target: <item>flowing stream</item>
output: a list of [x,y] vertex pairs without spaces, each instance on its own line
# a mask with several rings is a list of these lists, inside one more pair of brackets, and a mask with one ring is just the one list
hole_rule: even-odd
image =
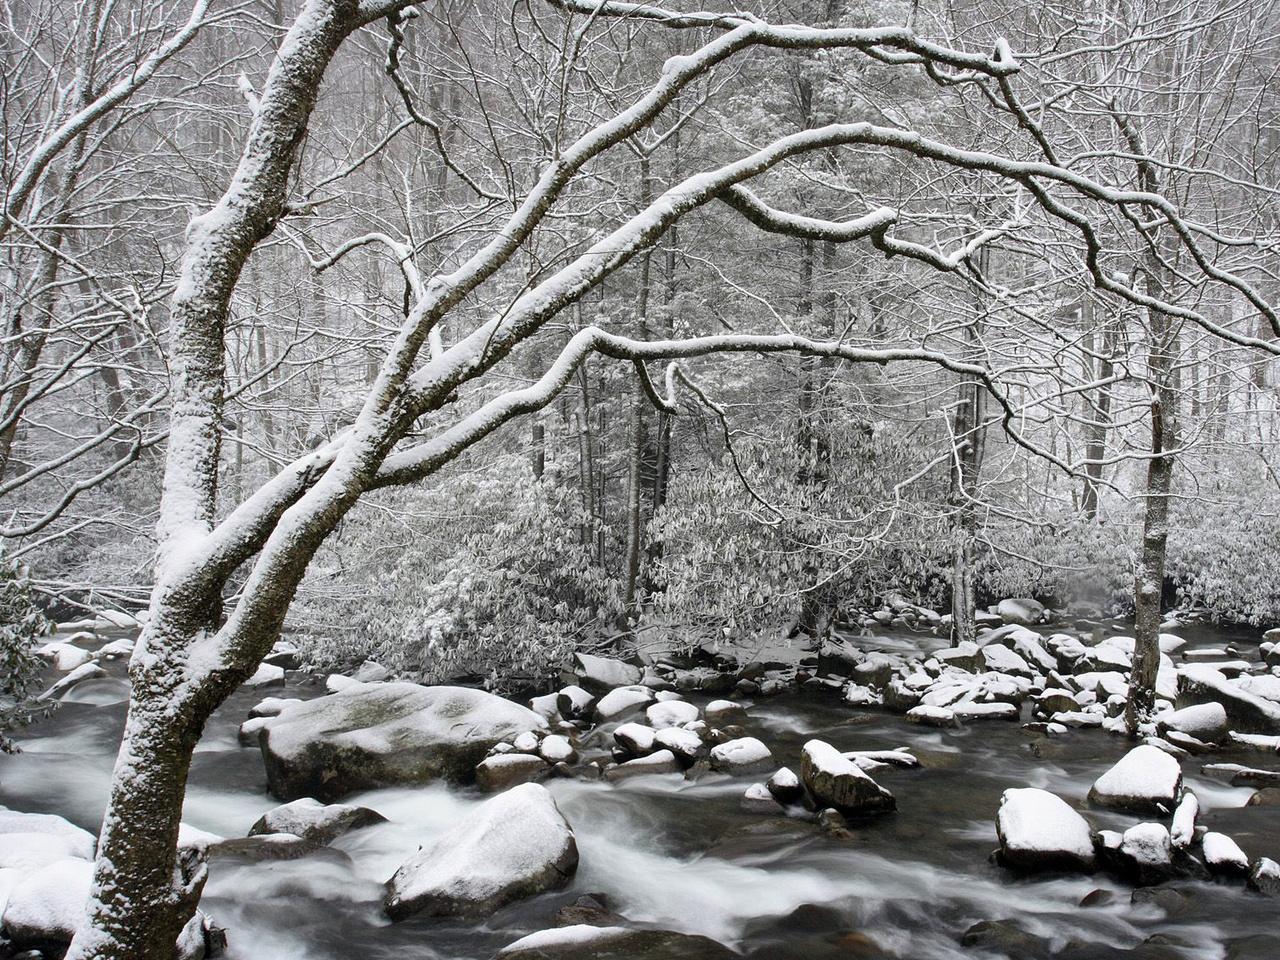
[[[989,720],[952,731],[916,727],[893,715],[844,707],[833,693],[794,693],[751,704],[748,732],[769,744],[779,765],[797,766],[803,741],[818,736],[845,750],[909,747],[924,764],[920,769],[879,768],[872,775],[898,797],[897,813],[854,826],[852,837],[831,837],[808,820],[746,812],[739,804],[747,779],[652,777],[612,784],[558,779],[547,783],[576,833],[582,862],[571,887],[506,907],[484,923],[417,919],[391,925],[380,913],[381,886],[403,860],[483,800],[471,791],[436,785],[368,791],[345,799],[378,810],[391,822],[349,833],[324,850],[298,860],[255,863],[215,861],[201,907],[229,932],[231,960],[350,960],[354,958],[485,958],[526,933],[552,926],[558,909],[586,893],[605,893],[609,908],[633,921],[711,937],[753,958],[898,957],[911,960],[1004,956],[960,946],[962,933],[979,920],[1011,920],[1057,947],[1077,943],[1073,957],[1116,957],[1156,936],[1138,957],[1215,959],[1280,958],[1280,903],[1246,893],[1241,883],[1179,882],[1169,885],[1186,896],[1162,904],[1130,902],[1131,888],[1103,875],[1021,880],[990,864],[998,799],[1007,786],[1048,788],[1080,807],[1092,781],[1127,750],[1126,742],[1095,729],[1053,739],[1029,736],[1013,723]],[[96,833],[124,714],[123,664],[115,663],[111,680],[93,681],[22,738],[23,754],[0,758],[0,803],[18,810],[57,813]],[[240,691],[216,713],[195,756],[184,817],[193,828],[240,837],[276,801],[268,794],[259,750],[238,746],[235,731],[251,706],[265,695],[314,697],[324,690],[308,678],[283,690]],[[1249,855],[1280,858],[1280,806],[1245,806],[1252,788],[1233,788],[1198,772],[1209,759],[1276,768],[1276,757],[1225,750],[1183,762],[1184,776],[1203,804],[1202,822],[1235,838]],[[1093,826],[1124,829],[1139,818],[1086,809]],[[1253,635],[1188,630],[1195,646],[1217,645]],[[1081,907],[1081,899],[1099,888],[1114,895],[1102,906]],[[585,745],[605,748],[609,734],[596,731]]]

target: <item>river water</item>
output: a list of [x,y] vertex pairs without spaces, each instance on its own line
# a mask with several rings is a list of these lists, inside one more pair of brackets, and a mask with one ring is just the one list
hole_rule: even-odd
[[[981,920],[1010,920],[1076,958],[1132,956],[1221,960],[1280,959],[1280,902],[1247,894],[1241,884],[1182,882],[1166,885],[1184,896],[1132,905],[1129,887],[1103,875],[1021,880],[990,864],[998,799],[1008,786],[1043,786],[1082,808],[1091,782],[1126,751],[1125,742],[1100,731],[1079,731],[1055,740],[1029,736],[1015,724],[992,720],[949,731],[917,727],[885,712],[846,708],[833,694],[795,693],[753,703],[748,731],[768,743],[778,763],[797,767],[803,741],[818,736],[843,750],[909,747],[923,763],[918,770],[882,768],[872,775],[898,797],[897,813],[854,826],[851,837],[832,837],[807,820],[746,812],[740,805],[745,779],[652,777],[612,784],[554,779],[547,784],[576,833],[582,861],[571,887],[507,907],[483,923],[413,919],[393,926],[379,913],[382,884],[401,862],[482,800],[471,791],[437,786],[375,790],[346,798],[381,812],[391,822],[349,833],[324,850],[296,861],[254,863],[214,862],[201,907],[228,931],[231,960],[351,960],[355,958],[486,958],[524,934],[551,926],[558,909],[586,893],[604,894],[611,909],[633,921],[711,937],[753,958],[981,958],[1006,954],[960,946],[962,933]],[[19,810],[57,813],[96,833],[124,714],[124,680],[97,681],[23,736],[23,754],[0,758],[0,803]],[[194,759],[184,817],[191,826],[225,836],[241,836],[276,801],[268,795],[260,751],[238,745],[235,731],[250,707],[266,694],[310,698],[324,691],[308,677],[283,691],[239,691],[216,713]],[[1184,775],[1204,807],[1202,822],[1235,838],[1249,855],[1280,858],[1280,806],[1244,806],[1253,792],[1199,774],[1207,760],[1276,767],[1276,757],[1223,751],[1183,762]],[[1124,829],[1138,818],[1087,809],[1094,828]],[[1257,636],[1192,630],[1194,648]],[[1100,888],[1114,895],[1102,906],[1081,907],[1081,898]],[[607,747],[608,732],[598,732],[585,746]]]

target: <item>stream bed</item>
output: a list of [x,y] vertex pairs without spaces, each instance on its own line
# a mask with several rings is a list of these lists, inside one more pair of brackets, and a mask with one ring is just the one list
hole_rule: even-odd
[[[751,958],[974,958],[1024,955],[1013,946],[964,946],[964,933],[981,921],[1009,921],[1070,957],[1204,958],[1208,960],[1280,959],[1280,901],[1245,892],[1243,883],[1175,881],[1133,904],[1132,888],[1105,875],[1018,878],[987,860],[996,845],[994,819],[1002,790],[1022,786],[1045,787],[1085,812],[1094,828],[1124,829],[1141,818],[1089,808],[1084,799],[1094,779],[1126,752],[1130,743],[1094,729],[1046,739],[1007,721],[974,722],[960,729],[921,728],[883,710],[850,708],[833,692],[794,692],[750,704],[747,732],[768,744],[778,764],[797,768],[802,743],[817,736],[846,751],[908,747],[923,763],[919,769],[880,768],[873,776],[897,797],[897,813],[855,824],[847,837],[824,832],[810,819],[746,811],[740,798],[753,778],[654,776],[611,783],[552,778],[546,784],[575,831],[582,861],[570,887],[508,906],[482,923],[416,918],[392,925],[381,912],[383,884],[400,863],[484,799],[473,791],[435,785],[367,791],[343,799],[381,812],[390,822],[347,833],[327,848],[297,860],[250,863],[215,861],[201,906],[228,934],[230,960],[351,960],[355,958],[488,958],[520,936],[555,925],[556,912],[585,894],[603,894],[609,909],[635,922],[710,937]],[[57,813],[96,833],[124,716],[124,664],[110,664],[115,682],[99,681],[21,736],[22,754],[0,757],[0,804],[20,811]],[[224,837],[244,836],[257,817],[280,802],[268,795],[260,750],[238,745],[237,729],[252,705],[267,695],[311,698],[325,691],[310,675],[291,675],[287,689],[240,690],[215,714],[195,755],[187,794],[185,822]],[[1222,750],[1182,762],[1184,777],[1202,803],[1201,823],[1232,836],[1250,856],[1280,857],[1280,806],[1245,806],[1254,791],[1200,775],[1206,761],[1278,767],[1277,757]],[[1188,629],[1192,648],[1258,642],[1253,634]],[[594,731],[583,747],[607,747],[608,731]]]

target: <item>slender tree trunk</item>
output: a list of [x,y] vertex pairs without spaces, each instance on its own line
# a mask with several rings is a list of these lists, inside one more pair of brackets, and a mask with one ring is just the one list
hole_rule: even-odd
[[[1086,404],[1085,481],[1081,507],[1086,517],[1092,521],[1097,518],[1100,488],[1103,476],[1103,465],[1100,461],[1105,457],[1112,393],[1110,386],[1100,388],[1094,401]],[[1114,367],[1110,358],[1114,349],[1114,325],[1107,322],[1104,326],[1099,350],[1101,357],[1097,365],[1097,379],[1107,380],[1114,374]],[[1086,294],[1082,307],[1083,321],[1091,348],[1094,341],[1094,332],[1097,328],[1093,298]]]

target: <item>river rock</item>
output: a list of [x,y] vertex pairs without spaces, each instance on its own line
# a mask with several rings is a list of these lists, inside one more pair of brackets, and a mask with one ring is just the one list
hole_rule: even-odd
[[1170,830],[1171,843],[1174,848],[1179,850],[1188,848],[1194,841],[1196,832],[1196,822],[1200,808],[1198,799],[1192,790],[1185,790],[1174,813]]
[[603,694],[618,687],[641,684],[642,672],[640,668],[616,659],[576,652],[574,656],[574,674],[580,686],[592,693]]
[[643,756],[652,752],[656,741],[656,732],[650,727],[637,723],[632,722],[620,725],[614,732],[614,739],[623,750],[634,756]]
[[475,770],[476,786],[484,793],[497,793],[516,785],[540,780],[550,775],[551,767],[541,756],[519,752],[508,752],[487,757],[478,764]]
[[577,757],[577,753],[571,741],[565,736],[556,734],[544,737],[538,745],[538,754],[550,764],[562,763],[572,763]]
[[574,834],[547,790],[538,784],[524,783],[485,802],[442,837],[407,860],[388,881],[384,909],[394,922],[414,915],[484,917],[509,902],[566,885],[577,869],[578,852]]
[[640,713],[655,700],[655,693],[652,688],[641,685],[633,685],[614,689],[603,696],[595,705],[595,719],[601,723],[613,722],[625,719]]
[[679,773],[684,769],[671,750],[660,750],[646,756],[608,767],[604,774],[605,779],[614,782],[637,776]]
[[1280,864],[1268,857],[1260,857],[1254,864],[1250,872],[1248,884],[1249,889],[1257,893],[1272,897],[1280,897]]
[[713,770],[733,774],[742,774],[760,772],[774,765],[772,755],[768,747],[759,739],[752,737],[741,737],[717,745],[710,750],[710,764]]
[[1247,878],[1250,872],[1250,863],[1247,856],[1232,838],[1219,832],[1210,831],[1205,834],[1201,842],[1205,862],[1210,872],[1215,875],[1239,878]]
[[1074,870],[1093,871],[1095,864],[1095,853],[1090,827],[1082,816],[1056,795],[1037,788],[1013,788],[1003,791],[997,816],[997,833],[1000,843],[998,858],[1003,865],[1020,870]]
[[1141,813],[1169,813],[1173,811],[1181,787],[1182,775],[1178,761],[1158,748],[1145,744],[1135,747],[1095,781],[1089,793],[1090,801],[1101,806]]
[[249,835],[272,834],[292,834],[318,845],[327,844],[348,831],[385,822],[386,818],[372,809],[356,805],[340,804],[323,804],[313,798],[305,797],[269,810],[250,828]]
[[78,930],[85,916],[85,906],[91,889],[94,865],[86,859],[62,859],[42,866],[22,877],[10,891],[0,922],[9,938],[21,948],[49,949],[68,944]]
[[804,745],[801,758],[800,779],[819,807],[832,807],[846,815],[859,816],[895,810],[896,802],[892,793],[882,787],[855,763],[841,754],[835,747],[823,741],[814,739]]
[[699,711],[696,705],[683,700],[667,700],[652,704],[646,710],[646,717],[648,724],[656,730],[672,727],[677,727],[694,721],[699,718]]
[[1225,708],[1219,702],[1202,703],[1161,714],[1155,718],[1158,731],[1162,733],[1176,731],[1206,742],[1216,742],[1224,738],[1227,732],[1227,716]]
[[243,687],[252,688],[281,687],[286,683],[285,670],[281,667],[263,662],[250,677],[244,681]]
[[1253,794],[1246,803],[1246,806],[1280,806],[1280,787],[1264,787]]
[[286,709],[302,703],[302,699],[290,698],[267,697],[251,708],[248,713],[248,718],[266,718],[278,716]]
[[1217,702],[1223,706],[1233,729],[1239,729],[1245,732],[1280,734],[1280,705],[1241,689],[1236,683],[1228,679],[1220,669],[1208,664],[1186,664],[1178,669],[1179,702],[1202,703]]
[[570,685],[559,691],[556,696],[556,703],[559,714],[566,720],[578,720],[588,716],[595,704],[596,698],[590,693],[578,685]]
[[95,680],[107,677],[107,672],[95,662],[86,662],[76,667],[53,684],[38,696],[39,701],[60,700],[74,688],[87,681]]
[[663,930],[639,929],[618,926],[606,927],[581,924],[539,931],[516,941],[499,951],[497,956],[503,960],[736,960],[740,955],[717,942],[701,936]]
[[49,814],[25,813],[0,806],[0,844],[4,843],[7,835],[49,835],[58,837],[64,843],[68,858],[93,859],[97,842],[93,835],[60,816]]
[[788,805],[800,802],[804,795],[804,787],[798,775],[787,767],[782,767],[773,774],[766,783],[766,787],[777,802],[784,805]]
[[670,750],[686,767],[692,765],[702,751],[704,746],[702,738],[695,731],[674,727],[658,730],[655,739],[658,748]]
[[1119,847],[1117,864],[1120,870],[1140,885],[1156,884],[1170,878],[1174,874],[1172,845],[1168,829],[1162,823],[1144,822],[1128,828],[1122,835]]
[[779,812],[779,804],[773,796],[765,783],[752,783],[744,793],[740,803],[743,809],[749,812],[769,814]]
[[742,704],[727,700],[712,700],[705,706],[703,713],[706,722],[712,726],[721,726],[744,723],[749,719],[746,709]]
[[66,672],[74,670],[94,660],[94,654],[89,651],[74,644],[63,641],[52,641],[43,645],[36,651],[38,656],[45,660],[56,670],[60,672]]
[[309,795],[329,802],[357,789],[441,779],[466,783],[474,777],[475,767],[495,744],[514,739],[520,732],[545,729],[545,720],[526,708],[484,691],[450,686],[424,687],[401,682],[363,685],[345,692],[300,704],[267,721],[260,740],[271,791],[285,801]]
[[1046,611],[1042,604],[1032,598],[1011,598],[1000,601],[996,607],[995,612],[1005,624],[1015,624],[1029,627],[1042,622],[1045,618]]

